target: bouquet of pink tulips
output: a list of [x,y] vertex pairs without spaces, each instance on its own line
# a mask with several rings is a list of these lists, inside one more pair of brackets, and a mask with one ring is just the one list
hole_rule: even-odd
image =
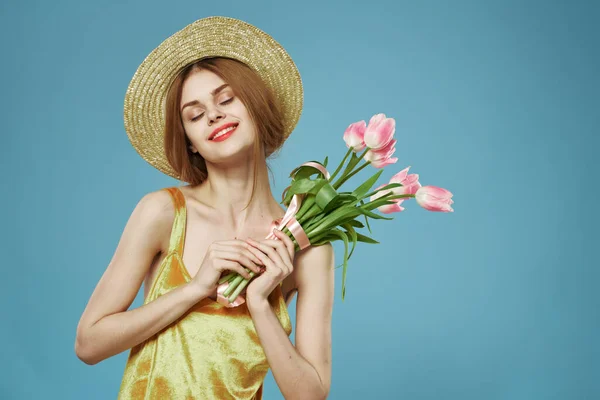
[[[375,243],[379,242],[355,230],[364,226],[357,218],[362,215],[369,230],[368,218],[392,220],[372,211],[376,209],[385,214],[403,211],[402,201],[414,197],[417,204],[430,211],[452,212],[452,193],[445,189],[434,186],[421,186],[418,174],[407,174],[410,166],[395,174],[388,183],[380,185],[375,190],[369,191],[383,171],[383,167],[397,163],[397,158],[391,157],[395,151],[395,120],[382,114],[377,114],[372,117],[367,125],[364,120],[351,124],[344,133],[343,138],[349,150],[332,175],[326,169],[328,158],[322,163],[314,161],[305,163],[293,170],[290,175],[292,179],[291,185],[284,190],[281,203],[288,207],[285,215],[278,223],[277,228],[289,236],[295,244],[297,251],[311,245],[316,246],[337,240],[343,240],[345,249],[343,263],[342,286],[342,301],[345,297],[347,264],[353,252],[357,242]],[[248,269],[251,279],[246,279],[237,273],[233,272],[221,278],[218,293],[231,304],[240,305],[245,300],[237,298],[255,274]],[[339,190],[343,183],[367,166],[371,165],[380,170],[351,192],[344,192]],[[333,180],[349,160],[337,180]],[[272,232],[267,238],[276,239]],[[364,164],[357,166],[364,159]],[[364,202],[367,197],[370,201]]]

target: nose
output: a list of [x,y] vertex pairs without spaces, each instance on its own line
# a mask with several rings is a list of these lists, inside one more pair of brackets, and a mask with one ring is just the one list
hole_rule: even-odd
[[207,120],[209,125],[211,125],[220,120],[224,118],[225,116],[223,112],[217,109],[214,109],[207,113]]

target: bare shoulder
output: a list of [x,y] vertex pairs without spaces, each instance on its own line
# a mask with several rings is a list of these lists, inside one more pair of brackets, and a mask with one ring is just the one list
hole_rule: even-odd
[[154,191],[149,192],[142,196],[138,203],[137,207],[141,207],[142,210],[149,214],[154,215],[158,217],[166,217],[162,214],[169,214],[174,215],[173,203],[170,194],[164,189],[159,189]]
[[139,222],[138,228],[147,228],[146,232],[148,240],[155,242],[160,244],[160,250],[163,251],[167,249],[173,222],[175,215],[175,208],[170,194],[165,189],[160,189],[145,194],[139,201],[132,215],[137,214],[137,218]]
[[[319,246],[310,246],[300,251],[296,252],[294,260],[294,279],[296,288],[300,291],[304,290],[309,291],[315,287],[315,282],[320,282],[325,285],[329,284],[328,279],[332,278],[334,274],[334,250],[331,243],[327,243]],[[325,278],[325,281],[319,278]]]

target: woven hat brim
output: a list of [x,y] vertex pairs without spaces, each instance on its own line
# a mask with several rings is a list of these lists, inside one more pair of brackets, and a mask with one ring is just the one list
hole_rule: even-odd
[[129,139],[136,151],[150,164],[167,175],[180,179],[167,160],[164,149],[165,104],[167,91],[175,77],[184,67],[200,59],[218,56],[233,58],[246,64],[256,72],[273,92],[282,112],[284,121],[284,135],[287,139],[297,124],[301,114],[303,105],[303,89],[300,74],[295,64],[285,49],[268,34],[254,26],[241,20],[229,17],[215,16],[198,20],[188,25],[165,40],[148,55],[137,69],[126,91],[124,106],[124,126]]

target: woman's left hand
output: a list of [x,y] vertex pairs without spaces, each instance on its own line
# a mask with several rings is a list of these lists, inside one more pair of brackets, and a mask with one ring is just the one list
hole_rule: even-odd
[[271,293],[293,270],[293,263],[295,252],[295,247],[293,241],[284,233],[275,229],[274,234],[280,240],[272,239],[264,239],[258,242],[250,238],[245,239],[252,246],[248,249],[260,259],[266,268],[265,272],[254,278],[248,285],[246,289],[246,299],[249,304],[266,300]]

